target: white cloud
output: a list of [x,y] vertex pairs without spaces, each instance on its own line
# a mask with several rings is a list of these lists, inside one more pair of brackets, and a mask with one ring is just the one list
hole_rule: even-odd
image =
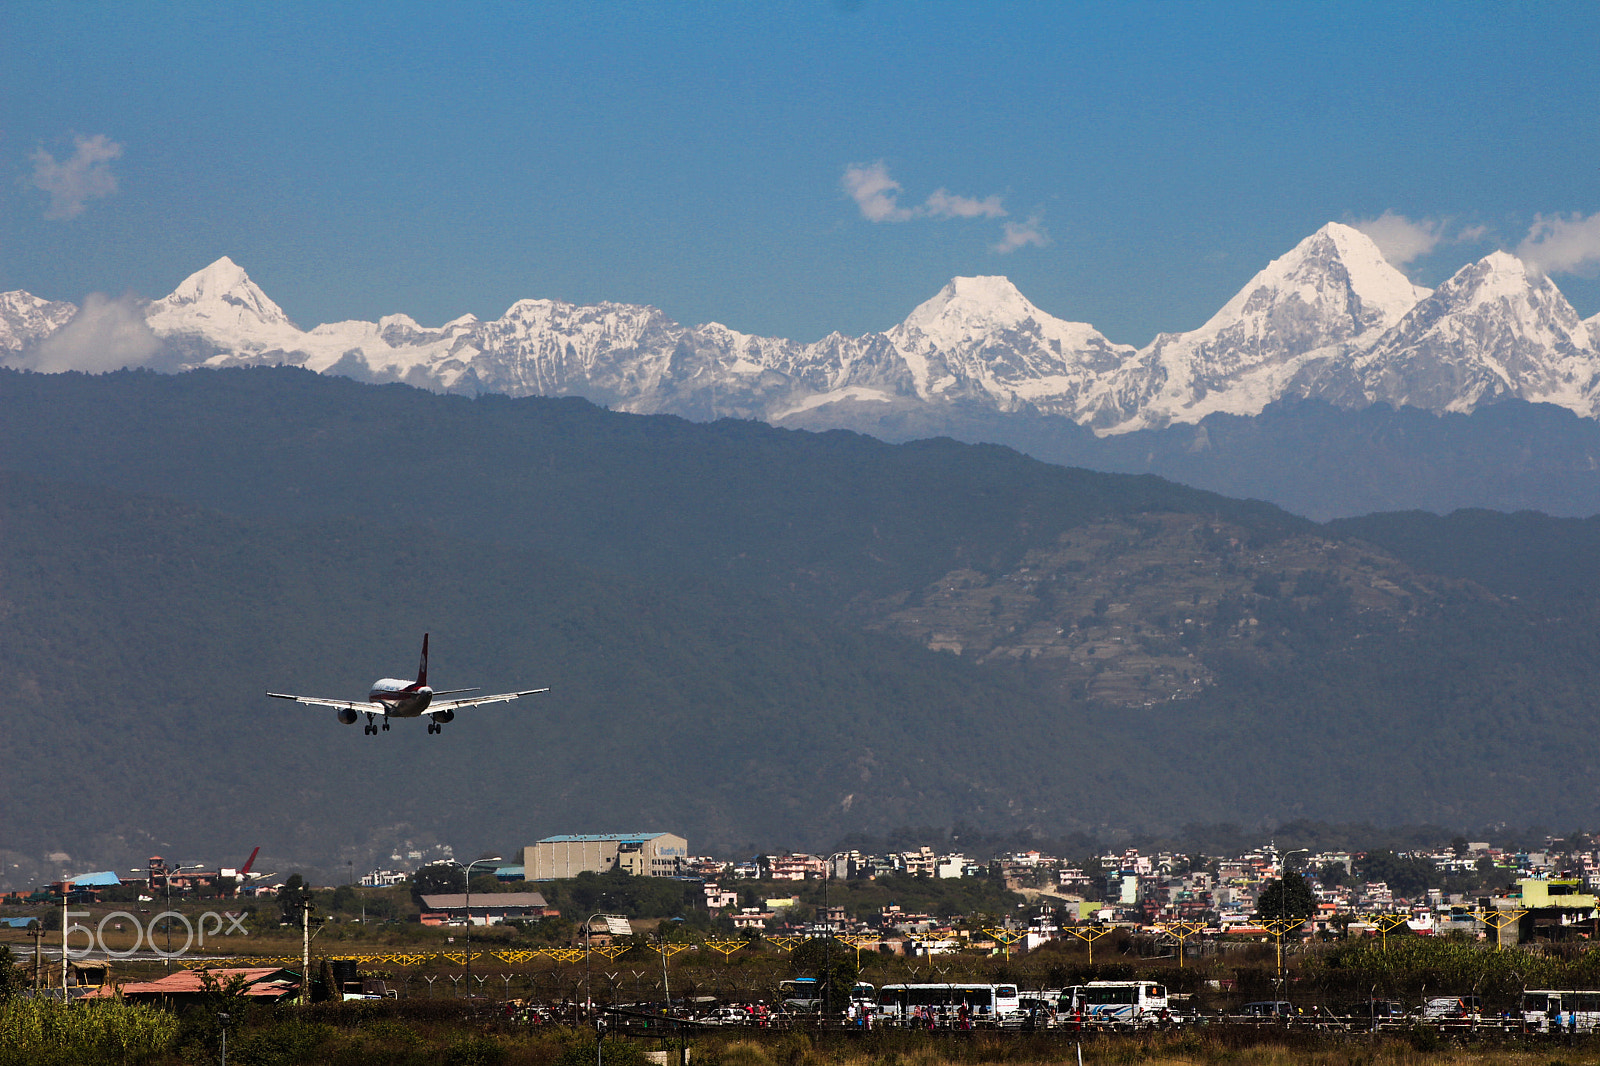
[[993,195],[981,199],[956,195],[943,188],[936,190],[920,205],[908,208],[900,205],[898,198],[902,186],[890,176],[885,164],[880,161],[872,164],[852,164],[846,167],[842,182],[845,191],[856,203],[863,216],[872,222],[900,222],[923,219],[999,218],[1007,215],[999,195]]
[[41,372],[54,373],[73,371],[100,373],[123,368],[149,365],[162,348],[161,342],[148,328],[136,302],[130,295],[115,300],[97,293],[89,295],[76,315],[34,348],[13,361],[16,366]]
[[1359,220],[1353,223],[1353,227],[1371,238],[1387,261],[1397,268],[1402,268],[1415,259],[1432,251],[1443,239],[1443,223],[1433,219],[1413,220],[1387,209],[1378,218]]
[[999,254],[1007,254],[1027,246],[1044,247],[1051,243],[1050,239],[1041,224],[1040,216],[1034,215],[1022,223],[1008,221],[1004,223],[1002,240],[990,246],[992,251]]
[[882,161],[868,165],[847,165],[842,182],[846,191],[857,204],[863,216],[873,222],[888,222],[905,221],[917,216],[913,211],[899,207],[896,198],[901,186],[889,176],[886,166]]
[[1518,245],[1515,254],[1531,268],[1542,273],[1591,273],[1600,267],[1600,212],[1587,217],[1574,213],[1570,217],[1537,215],[1527,237]]
[[29,156],[34,168],[30,184],[50,195],[50,205],[44,216],[49,219],[70,219],[82,214],[89,200],[106,197],[117,191],[117,182],[109,167],[109,162],[121,155],[124,146],[100,134],[91,137],[75,136],[75,153],[64,162],[57,161],[52,154],[42,148],[35,149]]
[[[900,204],[901,184],[891,177],[885,164],[879,161],[871,164],[851,164],[846,167],[841,182],[844,191],[855,202],[863,217],[872,222],[906,222],[914,220],[1001,219],[1009,216],[999,194],[980,198],[957,195],[942,187],[930,194],[923,203],[910,207]],[[1051,242],[1041,225],[1039,216],[1035,215],[1024,223],[1004,222],[1002,239],[989,247],[996,253],[1005,254],[1027,246],[1044,247]]]
[[993,195],[981,200],[953,195],[942,187],[930,195],[922,210],[931,218],[993,218],[1006,216],[999,195]]

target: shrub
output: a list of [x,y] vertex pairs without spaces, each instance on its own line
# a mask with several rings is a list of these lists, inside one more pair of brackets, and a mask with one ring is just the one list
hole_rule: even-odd
[[86,1062],[128,1064],[140,1064],[170,1049],[176,1042],[179,1024],[170,1014],[150,1007],[106,1001],[102,1002],[63,1004],[47,1000],[15,998],[0,1005],[0,1066],[51,1066]]

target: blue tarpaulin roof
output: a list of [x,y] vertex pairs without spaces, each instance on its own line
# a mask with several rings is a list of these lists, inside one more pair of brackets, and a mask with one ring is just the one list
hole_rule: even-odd
[[71,879],[77,888],[93,887],[112,887],[119,886],[121,882],[114,870],[82,874]]

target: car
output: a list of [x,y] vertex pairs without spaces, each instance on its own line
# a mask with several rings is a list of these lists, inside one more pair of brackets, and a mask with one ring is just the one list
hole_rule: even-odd
[[715,1009],[697,1019],[699,1023],[708,1025],[735,1026],[749,1025],[750,1021],[750,1014],[744,1008],[729,1006],[723,1006]]

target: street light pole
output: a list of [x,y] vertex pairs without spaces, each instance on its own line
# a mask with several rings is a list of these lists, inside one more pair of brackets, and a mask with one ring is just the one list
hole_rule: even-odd
[[[165,888],[166,908],[169,913],[164,916],[164,922],[166,929],[166,944],[167,952],[164,958],[166,970],[170,970],[171,962],[171,903],[172,875],[185,869],[180,863],[170,868],[164,868],[163,879]],[[200,869],[204,864],[195,864],[187,869]]]
[[[465,865],[466,885],[465,897],[466,927],[466,963],[465,967],[468,998],[471,998],[471,964],[472,956],[470,944],[470,936],[472,924],[470,909],[470,890],[471,868],[479,863],[503,861],[501,856],[489,856],[475,860]],[[463,865],[455,860],[451,860],[458,865]]]
[[[592,923],[595,917],[608,916],[606,912],[596,912],[587,919],[584,926],[585,936],[585,980],[584,984],[586,1013],[593,1017],[592,994],[590,988],[590,966]],[[602,899],[607,898],[602,894]]]

